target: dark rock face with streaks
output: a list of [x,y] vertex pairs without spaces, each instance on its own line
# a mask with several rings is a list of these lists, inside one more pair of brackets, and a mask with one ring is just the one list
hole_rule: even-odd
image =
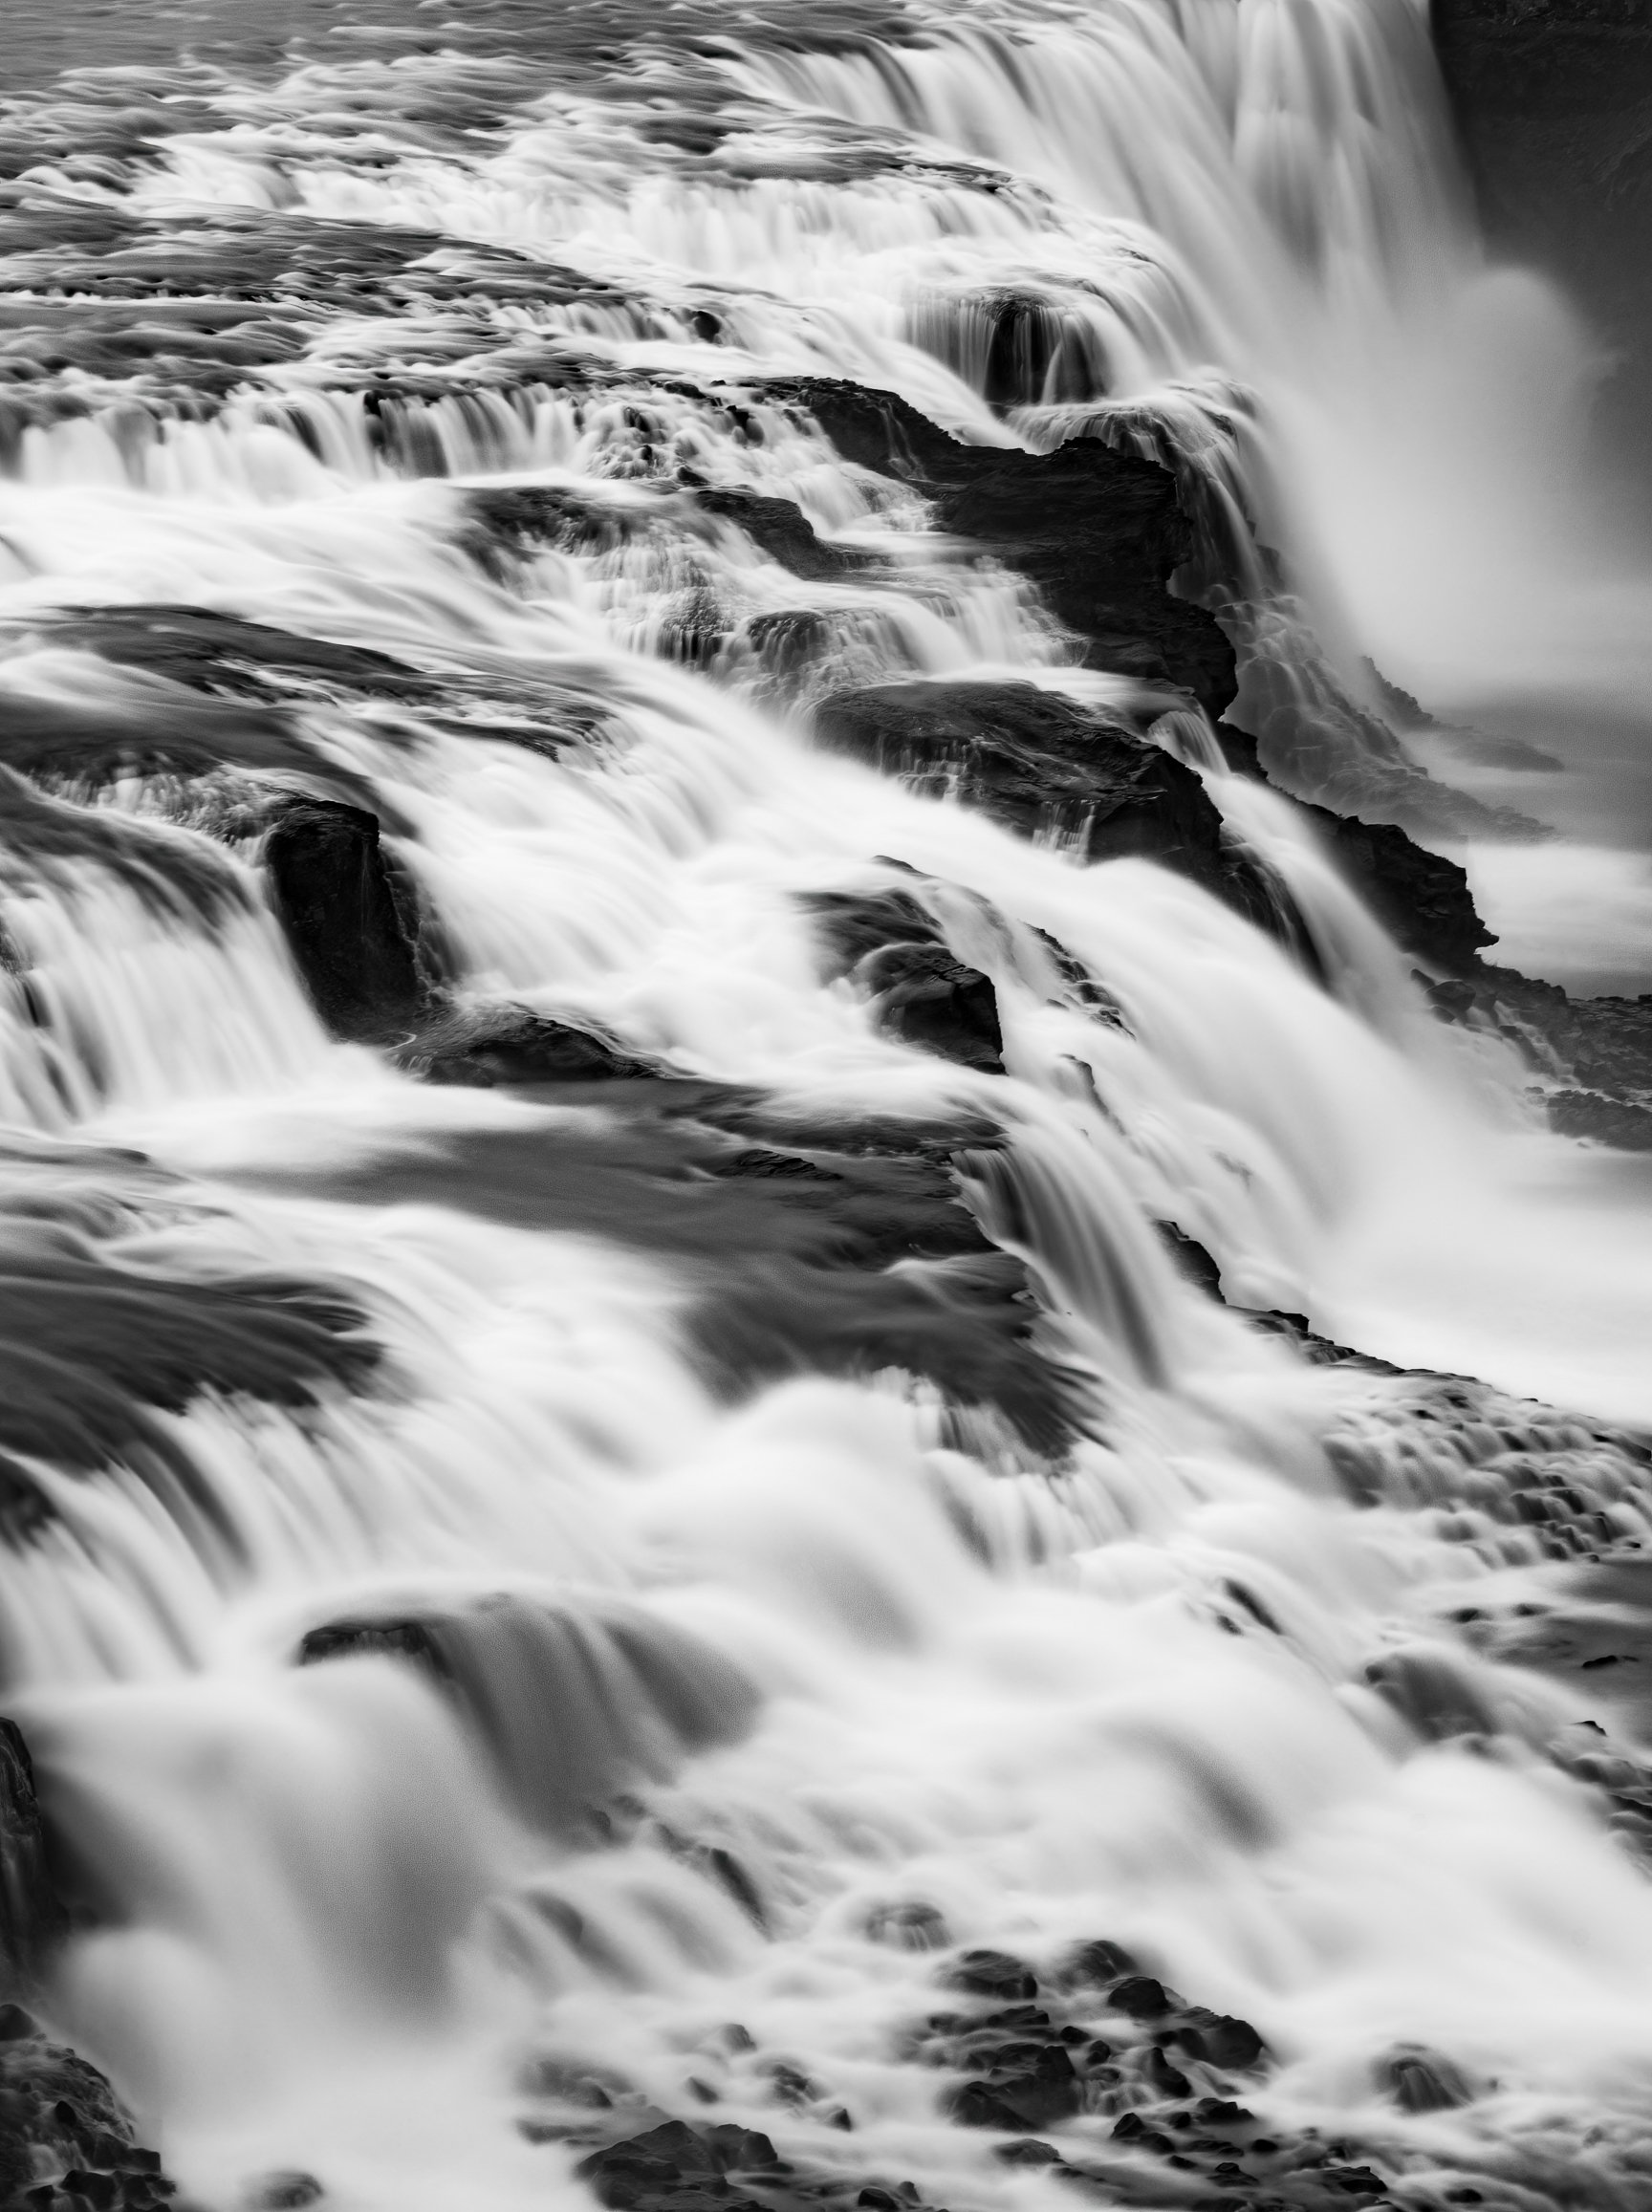
[[264,854],[278,912],[303,980],[322,1018],[337,1036],[355,1040],[382,1039],[416,1024],[425,1009],[427,994],[416,957],[417,928],[410,891],[395,879],[380,843],[378,817],[366,811],[325,800],[298,800],[282,810],[266,839]]
[[832,972],[848,975],[873,997],[881,1028],[906,1042],[988,1073],[1002,1073],[1002,1037],[995,992],[989,978],[960,962],[950,953],[935,922],[914,897],[901,890],[866,893],[815,893],[805,900],[832,951]]
[[919,681],[835,693],[816,711],[816,729],[823,743],[902,776],[920,790],[955,795],[1025,835],[1053,835],[1071,841],[1092,861],[1128,857],[1150,858],[1185,875],[1265,926],[1274,917],[1275,898],[1255,868],[1225,839],[1222,818],[1195,772],[1119,720],[1030,683]]
[[1217,718],[1235,695],[1233,649],[1213,616],[1166,589],[1173,573],[1194,553],[1194,529],[1180,504],[1174,476],[1154,463],[1089,439],[1076,439],[1047,454],[961,445],[892,393],[815,379],[769,387],[774,396],[792,399],[820,425],[842,457],[880,473],[901,477],[935,502],[937,527],[979,543],[1035,585],[1054,614],[1086,643],[1085,664],[1182,686]]
[[78,2212],[86,2206],[141,2212],[163,2205],[177,2192],[155,2153],[138,2144],[133,2123],[106,2079],[76,2052],[50,2039],[30,2010],[69,1920],[52,1881],[48,1847],[27,1744],[13,1721],[0,1717],[0,2205],[8,2212]]
[[1642,466],[1652,464],[1647,404],[1652,397],[1652,302],[1643,276],[1652,247],[1652,20],[1641,0],[1430,0],[1436,48],[1493,242],[1538,266],[1560,282],[1621,353],[1603,398],[1604,425],[1615,450],[1632,450]]

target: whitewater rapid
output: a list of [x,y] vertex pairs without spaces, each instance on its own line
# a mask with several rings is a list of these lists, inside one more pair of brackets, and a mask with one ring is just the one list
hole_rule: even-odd
[[[1259,661],[1302,649],[1368,715],[1360,655],[1447,705],[1499,645],[1469,634],[1474,571],[1518,532],[1483,495],[1505,448],[1453,445],[1477,401],[1446,326],[1549,327],[1548,296],[1481,265],[1413,0],[1022,0],[827,35],[818,20],[641,30],[606,54],[466,51],[460,12],[400,59],[315,57],[256,80],[185,69],[64,84],[27,112],[154,112],[8,184],[0,269],[15,352],[0,510],[0,1265],[18,1351],[0,1562],[0,1659],[81,1914],[45,2000],[204,2206],[239,2207],[261,2174],[302,2171],[359,2212],[586,2203],[563,2133],[585,2077],[623,2114],[739,2120],[826,2174],[912,2177],[929,2204],[1047,2212],[1072,2188],[949,2121],[902,2035],[937,2004],[934,1955],[887,1940],[891,1908],[932,1907],[947,1941],[1044,1959],[1103,1936],[1265,2038],[1279,2066],[1252,2097],[1273,2126],[1360,2134],[1402,2168],[1598,2155],[1598,2203],[1631,2203],[1652,2069],[1652,1895],[1595,1793],[1545,1753],[1565,1730],[1634,1719],[1465,1635],[1457,1616],[1550,1603],[1565,1569],[1512,1508],[1524,1454],[1555,1454],[1597,1550],[1652,1542],[1652,1489],[1600,1425],[1652,1420],[1647,1192],[1542,1127],[1529,1070],[1498,1040],[1446,1027],[1300,814],[1228,762],[1187,696],[1094,668],[1015,573],[938,531],[920,489],[851,461],[766,379],[827,376],[894,392],[971,444],[1044,451],[1087,431],[1174,463]],[[812,709],[838,686],[1013,680],[1136,719],[1181,757],[1304,919],[1313,959],[1150,860],[1082,858],[821,747]],[[452,1001],[595,1028],[679,1092],[445,1088],[322,1024],[277,918],[259,806],[294,790],[367,804],[439,939]],[[1027,1327],[1072,1428],[1054,1444],[876,1340],[875,1289],[962,1331],[987,1263],[908,1251],[798,1321],[787,1269],[834,1261],[726,1179],[740,1146],[876,1161],[881,1122],[921,1132],[986,1238],[1028,1266]],[[1004,1073],[955,1066],[890,1035],[853,981],[825,972],[811,899],[896,889],[996,993]],[[137,613],[187,609],[343,649],[336,677],[237,630],[208,679],[131,642]],[[1501,1391],[1457,1419],[1366,1365],[1315,1365],[1252,1312],[1301,1314],[1322,1337]],[[443,1622],[465,1697],[382,1651],[297,1665],[306,1637],[360,1620]],[[843,567],[805,578],[696,499],[707,486],[792,501]],[[1490,1716],[1473,1744],[1413,1725],[1378,1688],[1381,1661],[1423,1653]],[[1463,2111],[1407,2115],[1382,2097],[1384,2053],[1440,2050],[1474,2086]],[[489,536],[475,495],[539,488],[584,520],[526,549]],[[68,1284],[90,1304],[34,1345],[30,1308]],[[1418,420],[1459,469],[1446,497],[1408,444]],[[1214,1260],[1225,1305],[1179,1265],[1167,1223]],[[167,1395],[149,1372],[175,1342],[208,1379]],[[1420,548],[1412,513],[1482,533]]]

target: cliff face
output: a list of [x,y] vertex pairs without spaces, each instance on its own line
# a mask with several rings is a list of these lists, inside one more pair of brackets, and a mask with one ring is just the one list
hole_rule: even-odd
[[1599,401],[1602,427],[1616,450],[1652,464],[1652,6],[1648,0],[1431,0],[1432,30],[1491,240],[1558,278],[1621,357]]

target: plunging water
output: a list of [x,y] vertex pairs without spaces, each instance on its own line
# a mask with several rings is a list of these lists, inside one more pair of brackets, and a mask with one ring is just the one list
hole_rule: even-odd
[[[1507,1043],[1443,1026],[1302,815],[1229,762],[1187,691],[1095,663],[1013,571],[939,530],[922,484],[844,456],[785,377],[888,389],[972,445],[1046,451],[1081,433],[1169,462],[1203,534],[1185,584],[1218,602],[1242,652],[1238,707],[1287,788],[1367,795],[1446,836],[1547,806],[1532,770],[1464,796],[1385,725],[1364,655],[1439,709],[1569,676],[1532,609],[1591,581],[1536,565],[1568,489],[1577,338],[1535,282],[1482,266],[1451,161],[1421,10],[1409,0],[1018,0],[1015,6],[630,19],[426,7],[273,69],[138,68],[21,97],[3,194],[8,471],[0,489],[0,1327],[5,1699],[33,1747],[73,1923],[43,2005],[116,2081],[187,2191],[226,2207],[278,2170],[367,2211],[584,2201],[581,2151],[672,2117],[755,2127],[821,2189],[911,2181],[927,2204],[1054,2206],[1076,2186],[955,2120],[911,2041],[960,1946],[1048,1963],[1099,1935],[1265,2039],[1275,2064],[1247,2092],[1273,2134],[1356,2138],[1388,2164],[1633,2201],[1652,2061],[1652,1898],[1586,1767],[1550,1756],[1592,1723],[1633,1772],[1635,1708],[1502,1659],[1494,1624],[1564,1591],[1538,1475],[1569,1501],[1577,1556],[1652,1541],[1639,1447],[1598,1424],[1647,1420],[1652,1277],[1631,1170],[1544,1133]],[[1014,682],[1131,725],[1186,761],[1293,927],[1274,932],[1146,858],[1101,859],[825,748],[817,710],[849,689]],[[434,1084],[440,1040],[323,1018],[272,877],[279,806],[297,793],[373,812],[446,1020],[572,1024],[633,1072],[604,1083]],[[991,986],[1002,1054],[963,1066],[892,1030],[821,921],[873,901]],[[1128,2084],[1061,2136],[1153,2201],[1183,2201],[1110,2134]],[[1399,2110],[1382,2069],[1407,2046],[1446,2054],[1460,2110]],[[1480,1378],[1473,1391],[1304,1356],[1281,1312],[1380,1359]],[[1480,1717],[1462,1729],[1382,1687],[1427,1678]],[[1214,1260],[1219,1300],[1177,1260],[1189,1238]]]

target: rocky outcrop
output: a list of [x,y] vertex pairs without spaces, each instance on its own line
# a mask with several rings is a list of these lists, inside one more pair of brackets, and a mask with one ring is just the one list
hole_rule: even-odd
[[1614,450],[1633,449],[1643,466],[1652,466],[1652,294],[1644,275],[1652,251],[1652,15],[1642,0],[1431,0],[1431,16],[1440,61],[1492,241],[1558,279],[1621,356],[1602,398],[1603,423]]
[[147,2212],[176,2194],[155,2153],[137,2145],[134,2126],[107,2080],[77,2053],[50,2040],[29,2009],[67,1927],[67,1916],[53,1885],[43,1824],[28,1746],[14,1723],[0,1717],[0,2206],[7,2212],[79,2212],[87,2205]]
[[989,1073],[1002,1073],[1002,1038],[995,990],[989,977],[960,962],[949,951],[935,922],[912,896],[899,889],[881,892],[812,894],[805,900],[831,950],[830,972],[849,976],[872,997],[880,1028],[909,1044]]
[[846,461],[910,483],[933,503],[935,527],[978,543],[1033,584],[1052,612],[1086,643],[1085,664],[1182,686],[1218,717],[1235,695],[1233,648],[1213,616],[1166,589],[1172,575],[1195,552],[1194,529],[1179,501],[1175,478],[1158,464],[1089,439],[1073,440],[1050,453],[968,445],[954,440],[895,394],[824,380],[792,380],[768,388],[810,414]]
[[384,1041],[414,1027],[427,1010],[428,989],[419,960],[417,912],[410,888],[394,875],[380,842],[378,817],[366,810],[322,799],[294,799],[280,813],[265,842],[264,854],[276,909],[298,970],[322,1020],[337,1037],[356,1041]]
[[509,1004],[447,1008],[426,1021],[396,1052],[397,1062],[409,1073],[435,1083],[487,1089],[501,1084],[578,1084],[659,1077],[663,1072],[659,1063],[630,1052],[597,1031]]
[[1056,835],[1074,843],[1088,861],[1135,857],[1152,859],[1187,877],[1264,926],[1275,925],[1278,895],[1224,837],[1222,818],[1197,774],[1161,748],[1105,713],[1025,682],[914,681],[835,693],[815,710],[816,734],[825,744],[902,777],[921,791],[955,796],[1026,836]]

